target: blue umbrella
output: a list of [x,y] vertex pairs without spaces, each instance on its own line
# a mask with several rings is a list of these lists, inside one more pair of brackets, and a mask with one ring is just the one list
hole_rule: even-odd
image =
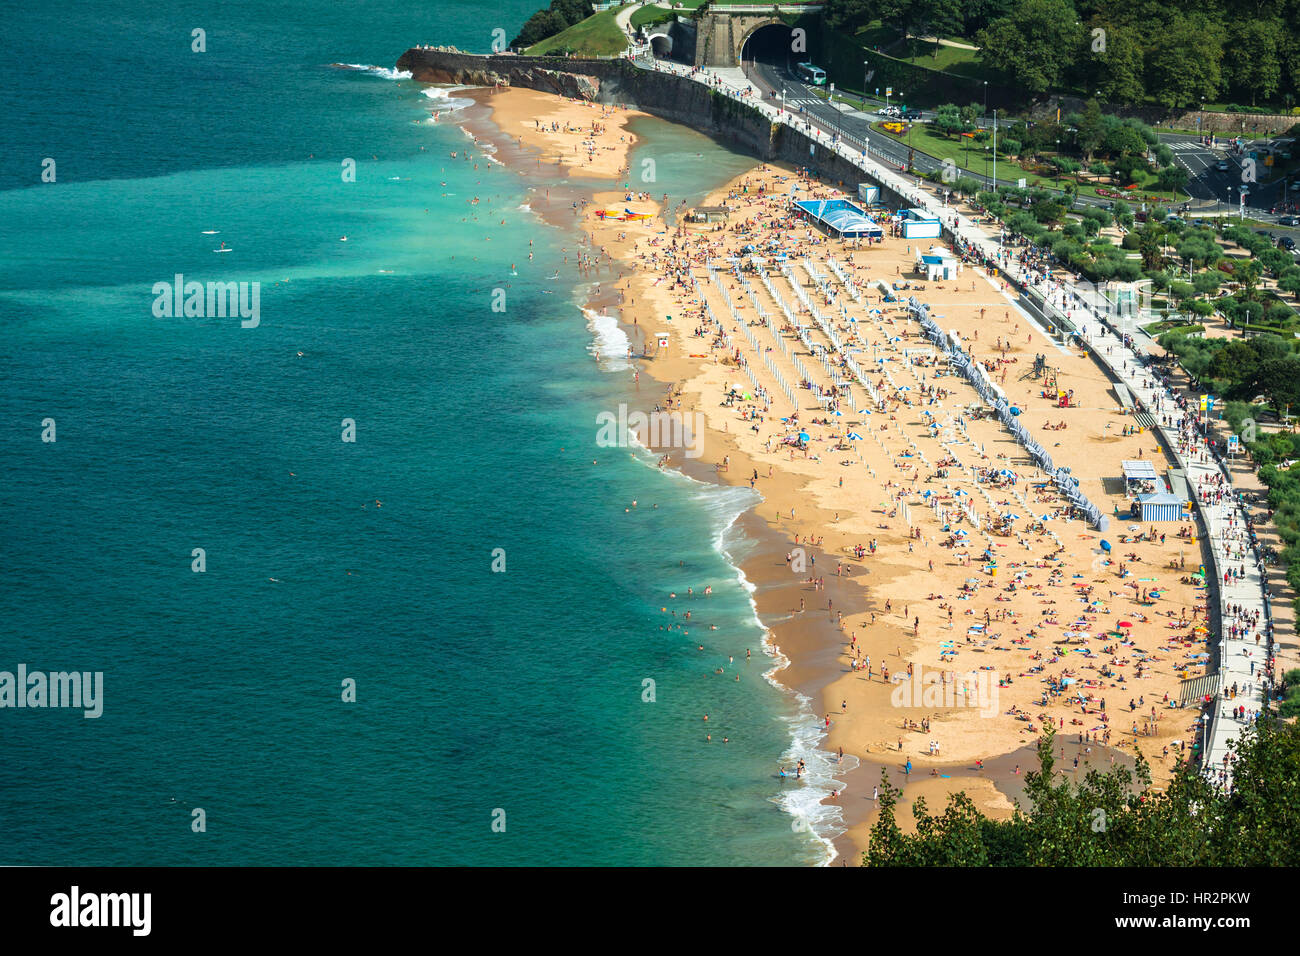
[[1112,546],[1109,541],[1103,539],[1100,543],[1102,550],[1107,552],[1111,551]]
[[806,432],[799,432],[799,439],[805,441],[810,440],[810,435]]

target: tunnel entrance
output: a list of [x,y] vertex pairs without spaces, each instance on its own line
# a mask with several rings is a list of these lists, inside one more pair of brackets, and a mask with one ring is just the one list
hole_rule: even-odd
[[796,62],[808,59],[808,54],[794,51],[794,34],[792,28],[782,23],[771,23],[759,27],[745,38],[740,53],[741,62],[755,62],[790,70]]
[[658,58],[667,58],[671,57],[673,48],[673,42],[671,36],[666,35],[658,35],[650,37],[650,44],[653,55]]

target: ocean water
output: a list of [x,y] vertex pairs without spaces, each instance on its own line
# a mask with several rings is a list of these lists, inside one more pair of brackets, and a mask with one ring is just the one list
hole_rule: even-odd
[[[0,709],[0,864],[750,864],[807,864],[825,860],[824,844],[791,810],[829,826],[810,789],[781,784],[775,770],[816,745],[807,708],[762,677],[772,668],[737,562],[748,545],[731,525],[753,497],[660,472],[640,449],[596,447],[596,416],[626,399],[631,377],[617,325],[582,312],[583,291],[562,259],[577,237],[542,223],[527,207],[529,185],[482,155],[448,115],[432,125],[429,110],[456,106],[455,91],[425,91],[390,68],[408,45],[431,41],[486,51],[498,26],[512,37],[538,0],[434,2],[95,3],[78,7],[93,30],[93,70],[62,18],[33,5],[11,16],[0,45],[17,81],[0,88],[0,455],[1,669],[103,672],[103,716],[58,709]],[[748,162],[690,131],[644,120],[636,159],[656,159],[657,191],[697,199]],[[157,316],[155,284],[185,281],[259,283],[258,325],[230,316]],[[206,52],[192,52],[192,30],[205,30]]]

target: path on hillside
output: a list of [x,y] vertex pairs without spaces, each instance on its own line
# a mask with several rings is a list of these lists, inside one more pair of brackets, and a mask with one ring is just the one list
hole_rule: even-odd
[[642,2],[634,2],[618,12],[615,17],[616,24],[629,39],[630,42],[632,33],[630,22],[631,15],[645,4]]
[[933,37],[934,36],[916,36],[911,34],[907,34],[907,38],[929,43],[936,43],[940,45],[961,49],[976,51],[980,49],[978,46],[951,40]]

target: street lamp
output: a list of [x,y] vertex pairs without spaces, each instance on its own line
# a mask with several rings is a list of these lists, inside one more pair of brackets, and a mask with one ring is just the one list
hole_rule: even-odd
[[984,90],[984,110],[983,112],[984,116],[988,116],[988,80],[983,80]]

